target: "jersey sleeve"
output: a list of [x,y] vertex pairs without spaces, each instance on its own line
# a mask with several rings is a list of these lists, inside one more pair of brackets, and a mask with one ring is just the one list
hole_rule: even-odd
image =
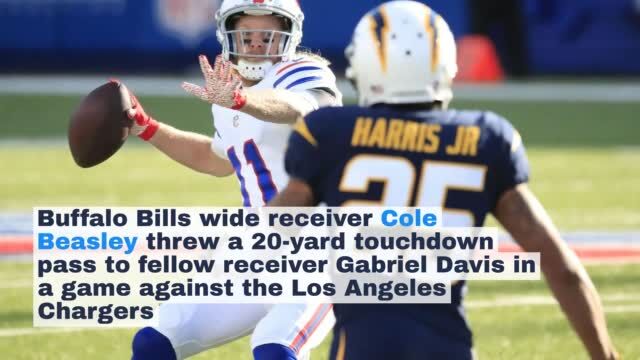
[[338,89],[335,76],[329,67],[325,64],[317,60],[304,57],[296,61],[283,63],[277,68],[273,74],[273,83],[272,87],[275,89],[283,89],[297,92],[306,91],[314,89],[321,89],[328,92],[341,102],[342,100],[342,95]]
[[343,105],[341,99],[337,98],[330,94],[322,90],[316,89],[303,90],[305,91],[295,92],[299,95],[307,102],[308,106],[304,113],[309,113],[312,111],[317,110],[324,107],[341,106]]
[[495,117],[497,123],[496,128],[497,144],[498,148],[496,166],[496,180],[497,200],[506,191],[522,183],[528,182],[530,173],[529,163],[524,145],[521,136],[509,121],[495,114],[490,113],[488,116]]
[[314,198],[319,199],[321,194],[317,193],[321,187],[323,180],[323,176],[327,173],[326,168],[327,157],[323,156],[322,139],[322,130],[321,125],[324,112],[321,110],[310,114],[304,119],[299,120],[296,124],[292,133],[290,136],[285,156],[285,169],[290,177],[303,181],[314,189]]

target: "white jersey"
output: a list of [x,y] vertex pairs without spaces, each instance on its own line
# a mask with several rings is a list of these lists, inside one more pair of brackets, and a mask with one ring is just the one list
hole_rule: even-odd
[[[213,137],[212,148],[214,152],[230,161],[234,168],[239,181],[244,206],[263,206],[287,185],[288,177],[284,168],[284,156],[292,125],[266,122],[239,111],[213,105],[212,110],[216,132]],[[323,89],[334,94],[337,106],[342,105],[342,96],[337,88],[335,76],[326,64],[312,58],[303,56],[295,60],[276,64],[269,70],[264,79],[251,88],[256,89],[283,89],[304,94],[315,110],[320,106],[313,96],[312,89]]]

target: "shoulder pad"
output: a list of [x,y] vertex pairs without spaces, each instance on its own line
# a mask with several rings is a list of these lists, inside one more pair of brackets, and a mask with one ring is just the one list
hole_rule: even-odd
[[292,61],[282,62],[273,67],[264,79],[270,88],[300,91],[321,88],[325,88],[335,93],[337,92],[336,77],[326,64],[318,59],[303,56]]

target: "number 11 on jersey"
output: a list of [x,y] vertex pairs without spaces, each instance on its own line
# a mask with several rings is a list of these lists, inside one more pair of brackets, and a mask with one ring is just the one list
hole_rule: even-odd
[[[243,149],[243,153],[246,160],[246,164],[250,166],[255,174],[258,182],[258,186],[261,192],[263,202],[266,203],[278,193],[270,171],[267,167],[263,158],[258,148],[253,139],[249,139],[244,144]],[[241,188],[241,193],[243,197],[243,206],[248,207],[252,206],[249,194],[247,190],[245,179],[242,173],[242,164],[237,155],[234,147],[230,147],[227,151],[227,155],[233,167],[239,180]]]

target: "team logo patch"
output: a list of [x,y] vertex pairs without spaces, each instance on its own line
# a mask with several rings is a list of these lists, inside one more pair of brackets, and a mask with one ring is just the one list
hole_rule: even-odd
[[215,13],[223,0],[208,1],[198,0],[157,0],[157,19],[160,26],[164,29],[178,38],[187,46],[195,46],[206,37],[214,35],[215,27]]

